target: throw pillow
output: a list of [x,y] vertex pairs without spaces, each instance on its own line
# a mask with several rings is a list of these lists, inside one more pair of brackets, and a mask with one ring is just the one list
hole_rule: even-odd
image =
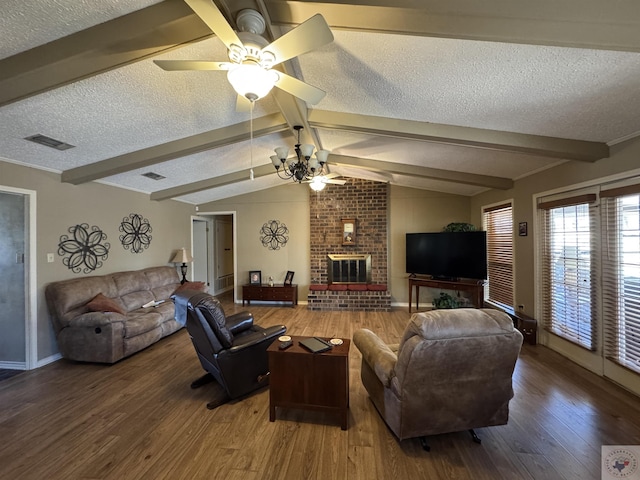
[[105,296],[101,293],[98,293],[87,305],[89,311],[98,312],[112,312],[119,313],[125,315],[126,313],[116,300],[109,298]]

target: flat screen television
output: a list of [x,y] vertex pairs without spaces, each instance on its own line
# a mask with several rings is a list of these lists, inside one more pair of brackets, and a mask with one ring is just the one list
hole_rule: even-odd
[[429,275],[435,278],[455,280],[461,278],[482,280],[487,278],[487,262],[486,231],[475,231],[473,232],[406,233],[406,273],[418,275]]

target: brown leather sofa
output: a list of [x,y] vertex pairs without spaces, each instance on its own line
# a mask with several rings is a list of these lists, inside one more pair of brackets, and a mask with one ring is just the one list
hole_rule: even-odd
[[[174,319],[174,305],[170,297],[180,285],[180,279],[175,268],[167,266],[159,266],[136,271],[119,272],[101,276],[88,276],[50,283],[45,290],[45,295],[60,352],[63,357],[72,360],[88,362],[113,363],[143,349],[179,329],[183,326]],[[143,307],[153,301],[165,301],[157,306]]]
[[513,397],[512,376],[522,343],[522,334],[514,328],[511,318],[503,312],[487,309],[452,309],[417,313],[412,316],[398,345],[387,345],[371,331],[366,329],[355,332],[353,341],[362,354],[361,379],[375,407],[391,430],[399,440],[470,429],[475,441],[480,441],[471,429],[508,423],[509,401]]

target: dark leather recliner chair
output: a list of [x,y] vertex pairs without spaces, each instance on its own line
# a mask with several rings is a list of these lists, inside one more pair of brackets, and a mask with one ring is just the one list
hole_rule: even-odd
[[[245,311],[226,317],[220,302],[214,297],[207,293],[185,290],[174,295],[176,314],[176,320],[182,323],[186,322],[186,326],[199,359],[207,374],[191,384],[192,388],[196,388],[213,380],[217,381],[225,390],[229,398],[234,399],[267,385],[269,372],[267,350],[270,344],[286,331],[286,327],[282,325],[273,326],[265,328],[254,324],[252,313]],[[214,408],[225,400],[207,404],[208,408]]]

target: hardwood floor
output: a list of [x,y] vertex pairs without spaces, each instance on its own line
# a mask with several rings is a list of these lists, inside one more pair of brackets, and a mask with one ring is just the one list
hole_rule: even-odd
[[[515,396],[508,425],[476,430],[483,444],[474,444],[467,432],[430,437],[431,453],[423,451],[417,438],[398,442],[377,414],[360,381],[360,353],[353,345],[350,354],[350,399],[349,430],[341,431],[337,417],[311,411],[278,411],[276,423],[269,422],[267,389],[209,412],[206,407],[210,385],[192,391],[188,384],[203,373],[185,329],[112,366],[73,363],[63,360],[0,382],[0,478],[7,479],[286,479],[581,479],[600,479],[600,448],[602,444],[640,445],[640,399],[577,366],[544,347],[524,345],[514,376]],[[386,313],[344,312],[308,312],[305,307],[250,306],[260,325],[287,324],[289,334],[349,337],[359,328],[370,328],[390,343],[398,341],[410,314],[404,309]],[[243,309],[226,301],[227,314]]]

